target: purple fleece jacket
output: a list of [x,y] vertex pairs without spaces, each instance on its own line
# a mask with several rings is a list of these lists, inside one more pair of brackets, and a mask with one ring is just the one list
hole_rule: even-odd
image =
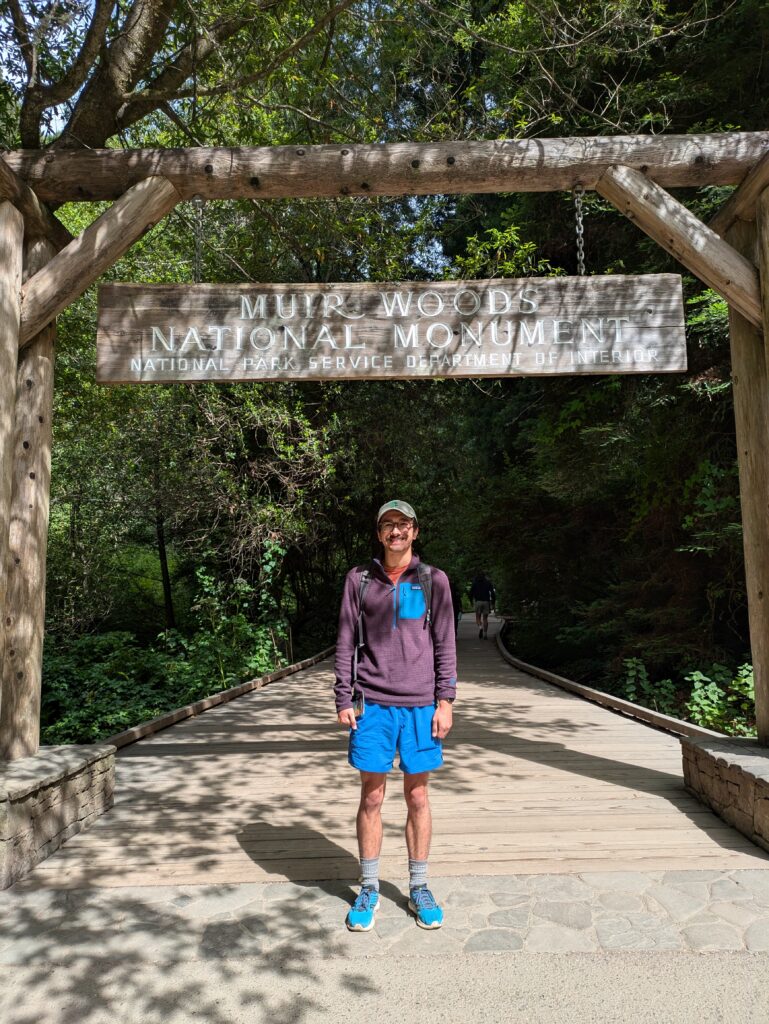
[[[359,651],[358,685],[370,703],[401,707],[427,706],[439,699],[456,697],[456,650],[452,600],[447,576],[440,569],[432,568],[431,628],[426,625],[425,606],[417,572],[418,556],[413,556],[410,564],[400,578],[397,587],[392,584],[378,559],[371,563],[371,578],[364,599],[364,630],[365,646]],[[337,712],[352,706],[352,677],[355,628],[357,620],[360,572],[365,566],[358,566],[347,574],[340,610],[335,669],[336,676],[335,695]]]

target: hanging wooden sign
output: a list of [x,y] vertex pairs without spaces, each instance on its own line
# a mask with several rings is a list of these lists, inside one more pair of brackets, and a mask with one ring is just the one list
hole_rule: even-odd
[[681,278],[676,274],[657,275],[505,279],[501,280],[341,284],[154,285],[112,284],[99,288],[97,380],[103,383],[413,378],[682,372],[687,368]]

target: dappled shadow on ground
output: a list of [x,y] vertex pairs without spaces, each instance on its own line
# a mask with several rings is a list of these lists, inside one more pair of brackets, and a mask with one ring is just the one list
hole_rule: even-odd
[[[0,943],[0,1014],[5,1024],[87,1024],[110,1021],[185,1022],[198,1019],[210,1024],[231,1024],[232,1014],[221,1004],[239,1002],[245,1019],[280,1024],[298,1024],[326,1009],[314,994],[325,957],[345,955],[346,932],[339,928],[346,906],[342,895],[332,920],[327,909],[309,889],[297,892],[293,886],[219,886],[171,889],[16,892],[7,897]],[[376,992],[363,971],[352,966],[343,979],[353,1001]],[[12,979],[23,969],[23,989],[15,993]],[[222,908],[214,920],[209,919],[213,908]]]
[[[331,662],[327,662],[124,749],[118,758],[117,805],[86,833],[71,840],[23,884],[74,886],[326,879],[355,881],[358,871],[354,835],[358,790],[357,774],[346,764],[346,737],[333,716]],[[745,839],[695,803],[685,791],[679,770],[671,771],[669,746],[661,764],[659,753],[642,748],[650,732],[659,749],[659,734],[635,723],[604,711],[585,713],[585,701],[509,669],[490,642],[465,636],[460,643],[460,679],[473,683],[471,700],[460,698],[444,767],[435,780],[436,792],[462,805],[470,838],[482,820],[537,775],[543,802],[555,787],[563,807],[572,792],[577,799],[589,782],[610,813],[612,801],[645,794],[655,803],[665,802],[722,849],[744,849]],[[401,838],[405,814],[402,799],[392,788],[386,806],[385,836]]]
[[[13,992],[13,968],[24,967],[27,992],[47,986],[52,1017],[62,1024],[93,1024],[123,1018],[121,1008],[130,1006],[132,1019],[169,1023],[197,1018],[216,1024],[232,1020],[217,994],[238,984],[240,1005],[250,1018],[278,1024],[297,1024],[323,1009],[312,992],[323,956],[351,953],[342,923],[358,872],[353,827],[358,798],[358,775],[346,765],[346,738],[334,722],[329,661],[123,750],[118,759],[117,805],[86,833],[76,837],[0,900],[9,908],[0,925],[0,971],[12,981],[0,991],[0,1008],[7,1024],[38,1024],[48,1019]],[[537,773],[561,789],[562,803],[594,782],[602,784],[600,797],[611,811],[612,799],[640,793],[668,803],[726,850],[742,838],[696,806],[669,764],[657,768],[635,739],[645,727],[625,721],[617,733],[613,715],[585,716],[583,701],[509,669],[487,642],[463,639],[461,677],[475,683],[472,700],[460,700],[445,765],[434,785],[438,794],[461,805],[457,819],[466,818],[464,843],[501,801]],[[401,851],[404,810],[397,774],[385,809],[397,801],[395,813],[386,814],[385,834]],[[353,1001],[368,994],[365,970],[345,973]],[[405,914],[405,895],[385,880],[382,894]],[[287,981],[297,982],[305,996],[285,995]],[[164,973],[146,968],[151,962],[168,965]]]
[[[351,904],[358,890],[350,883],[357,881],[360,869],[357,856],[334,842],[321,832],[303,825],[277,826],[262,822],[254,822],[259,827],[262,843],[256,845],[250,840],[251,832],[243,831],[238,833],[237,838],[244,851],[255,863],[268,864],[274,870],[276,866],[285,879],[321,891],[338,898],[346,904]],[[393,884],[385,880],[380,880],[380,891],[383,897],[406,912],[408,903],[408,897]],[[264,840],[267,845],[286,852],[278,865],[265,859]],[[319,868],[326,874],[308,879],[308,862],[304,858],[311,858],[310,872]],[[354,828],[354,821],[349,827]]]

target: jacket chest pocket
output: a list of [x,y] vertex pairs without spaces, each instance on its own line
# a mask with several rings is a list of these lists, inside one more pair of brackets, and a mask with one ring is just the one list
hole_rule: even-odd
[[422,588],[419,584],[405,583],[399,583],[399,617],[402,619],[417,619],[423,617],[426,613],[426,608],[424,596]]

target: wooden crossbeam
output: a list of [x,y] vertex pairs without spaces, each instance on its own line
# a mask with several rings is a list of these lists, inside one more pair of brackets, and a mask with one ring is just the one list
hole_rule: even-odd
[[762,311],[759,278],[756,267],[662,188],[639,171],[627,166],[614,166],[607,169],[596,184],[596,191],[611,202],[624,214],[701,280],[725,298],[729,304],[752,324],[762,329]]
[[738,220],[753,221],[756,216],[756,206],[759,196],[769,184],[769,150],[748,173],[742,183],[710,221],[708,226],[715,232],[723,237],[732,225]]
[[654,136],[630,136],[384,144],[128,150],[15,151],[4,158],[44,201],[57,202],[114,199],[145,177],[159,175],[170,180],[184,200],[198,194],[208,199],[407,195],[570,190],[577,182],[592,189],[607,166],[620,163],[643,171],[666,188],[712,184],[738,184],[769,147],[769,132]]
[[60,250],[72,240],[72,236],[56,217],[51,213],[25,181],[20,178],[4,160],[0,157],[0,201],[8,200],[20,210],[25,222],[25,234],[27,238],[45,237],[50,239]]
[[178,192],[165,178],[156,176],[137,183],[122,196],[97,220],[52,259],[27,282],[23,290],[20,341],[22,347],[61,311],[77,298],[137,240],[172,209],[179,200]]

